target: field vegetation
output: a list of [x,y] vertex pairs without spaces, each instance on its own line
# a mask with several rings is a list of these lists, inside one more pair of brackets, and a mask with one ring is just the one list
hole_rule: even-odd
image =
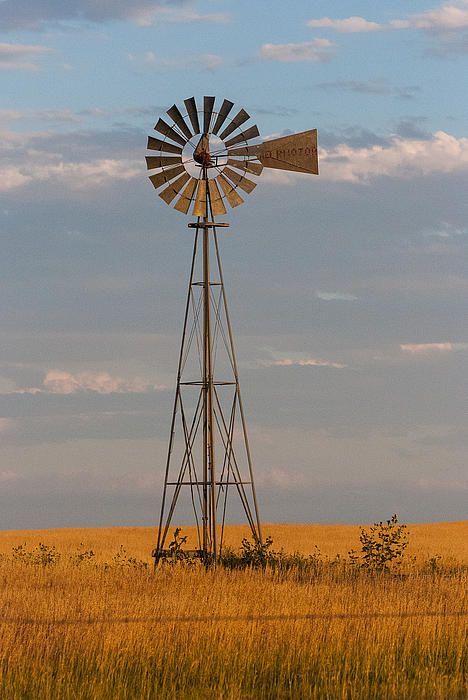
[[[284,550],[281,556],[288,566],[230,567],[207,570],[201,565],[184,562],[168,563],[153,571],[149,555],[154,541],[154,531],[144,528],[75,529],[0,533],[0,697],[9,699],[61,699],[243,698],[462,699],[466,698],[468,522],[408,526],[409,546],[386,567],[365,566],[365,543],[357,526],[266,525],[264,533],[273,537],[272,551]],[[236,525],[228,530],[228,541],[235,554],[246,531]],[[182,530],[191,538],[194,534],[188,527]]]

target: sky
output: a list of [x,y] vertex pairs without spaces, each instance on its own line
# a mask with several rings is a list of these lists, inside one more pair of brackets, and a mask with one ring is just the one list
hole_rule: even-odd
[[398,513],[406,521],[460,520],[467,515],[468,203],[468,1],[414,2],[231,0],[0,0],[0,226],[2,247],[0,279],[0,529],[109,525],[153,525],[158,515],[191,248],[187,219],[157,198],[145,170],[146,137],[163,111],[193,95],[230,99],[250,113],[265,138],[318,127],[320,176],[265,171],[249,201],[229,213],[230,228],[222,232],[221,244],[262,519],[272,522],[368,522]]

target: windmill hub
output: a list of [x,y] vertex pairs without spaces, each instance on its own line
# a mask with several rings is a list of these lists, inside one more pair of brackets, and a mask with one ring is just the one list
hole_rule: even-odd
[[204,168],[213,167],[214,163],[210,151],[210,140],[208,134],[203,134],[200,139],[197,146],[194,151],[193,155],[194,161]]
[[215,134],[203,134],[197,142],[195,137],[191,141],[187,143],[182,152],[182,160],[188,172],[195,178],[200,178],[201,174],[201,169],[205,168],[207,177],[210,179],[215,178],[219,173],[220,169],[226,165],[228,156],[226,147],[223,141]]

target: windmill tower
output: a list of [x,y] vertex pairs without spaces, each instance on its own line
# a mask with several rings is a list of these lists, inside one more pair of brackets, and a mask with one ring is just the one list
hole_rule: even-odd
[[208,563],[216,561],[222,551],[228,507],[237,502],[237,518],[241,513],[246,519],[255,542],[263,542],[246,421],[240,390],[238,370],[220,255],[219,233],[230,225],[215,218],[227,214],[226,204],[233,208],[244,202],[240,192],[251,193],[257,184],[250,177],[259,177],[265,167],[318,175],[317,129],[262,142],[256,125],[247,126],[251,116],[243,109],[235,111],[233,102],[224,99],[219,107],[215,108],[216,97],[204,96],[201,110],[193,97],[186,99],[182,111],[174,104],[167,112],[170,123],[160,118],[154,127],[159,137],[148,136],[148,149],[159,153],[146,156],[149,178],[161,198],[177,210],[196,219],[187,225],[194,233],[192,256],[180,351],[156,547],[153,553],[156,563],[166,556],[168,534],[178,506],[192,510],[197,533],[198,546],[194,553]]

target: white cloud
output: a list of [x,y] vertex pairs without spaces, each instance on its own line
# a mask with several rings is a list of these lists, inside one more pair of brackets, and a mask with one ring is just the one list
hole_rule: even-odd
[[413,98],[421,90],[419,86],[413,85],[395,86],[383,79],[377,79],[375,80],[360,81],[356,80],[338,80],[319,83],[317,86],[327,91],[330,90],[346,91],[361,94],[368,94],[373,96],[378,95],[389,95],[408,100]]
[[370,21],[358,16],[352,16],[344,19],[332,19],[328,17],[324,17],[320,19],[312,19],[307,21],[307,26],[314,28],[329,28],[342,33],[369,32],[381,31],[384,27],[380,24]]
[[[62,150],[70,147],[70,139],[56,143],[48,137],[48,133],[22,134],[5,130],[0,133],[3,154],[0,161],[0,191],[13,191],[43,183],[52,184],[56,190],[78,195],[120,181],[127,181],[145,175],[144,164],[140,158],[131,158],[135,150],[133,145],[111,159],[100,156],[105,150],[99,147],[100,132],[96,132],[90,147],[83,151],[80,146],[87,133],[78,131],[73,137],[77,145],[73,152],[73,157],[78,158],[83,154],[87,160],[83,162],[72,161]],[[330,181],[364,184],[382,176],[397,178],[412,178],[438,173],[452,173],[468,169],[468,138],[460,138],[438,131],[429,138],[405,138],[395,135],[387,143],[363,147],[355,147],[342,143],[330,148],[320,148],[320,179]],[[305,175],[265,169],[261,183],[277,186],[292,185]],[[103,133],[103,139],[108,138],[108,133]]]
[[427,237],[431,237],[443,239],[445,240],[467,235],[468,233],[468,228],[464,227],[460,227],[453,224],[449,222],[442,222],[440,226],[436,228],[428,229],[423,231],[423,235]]
[[337,19],[326,17],[308,20],[305,24],[312,28],[324,28],[343,33],[352,33],[375,32],[390,30],[420,29],[425,31],[440,32],[452,32],[466,29],[468,25],[468,4],[467,0],[462,0],[457,4],[446,3],[432,10],[412,15],[404,19],[395,19],[385,24],[374,22],[358,16],[352,16],[347,18]]
[[[0,435],[10,432],[15,428],[16,424],[13,418],[6,417],[0,417]],[[0,472],[0,481],[8,479],[2,479],[2,475],[8,474],[11,472]]]
[[230,16],[225,13],[201,13],[191,8],[181,6],[177,7],[157,6],[144,6],[140,8],[136,7],[132,11],[132,4],[128,4],[129,19],[141,26],[150,26],[158,22],[193,24],[194,23],[204,23],[225,24],[230,21]]
[[[0,471],[0,483],[10,482],[12,481],[16,481],[22,478],[20,475],[15,472],[11,470],[2,470],[4,471]],[[0,432],[2,432],[1,429],[0,427]]]
[[51,49],[40,45],[17,44],[9,43],[0,43],[0,70],[23,70],[34,71],[38,69],[37,59],[52,51]]
[[299,43],[277,44],[267,43],[262,46],[260,52],[260,57],[267,60],[272,60],[282,62],[315,62],[319,63],[328,61],[333,56],[333,43],[326,39],[317,38],[311,41]]
[[[425,176],[437,173],[446,174],[468,170],[468,138],[464,137],[459,138],[439,130],[428,139],[393,137],[384,145],[378,144],[360,148],[343,143],[333,147],[319,149],[320,174],[321,180],[364,184],[382,176],[405,179]],[[292,185],[305,175],[283,171],[266,170],[261,182],[279,186]]]
[[335,301],[333,300],[342,301],[352,301],[357,300],[357,296],[348,293],[332,292],[321,292],[316,292],[316,297],[322,300],[327,301]]
[[144,393],[150,391],[159,391],[166,390],[164,386],[151,383],[139,377],[128,379],[112,375],[106,371],[94,372],[72,373],[55,369],[47,371],[42,387],[35,387],[20,389],[10,393],[27,394],[39,394],[46,393],[50,394],[69,395],[84,392],[92,392],[100,394],[123,393]]
[[347,368],[346,364],[331,361],[322,359],[312,358],[309,357],[304,359],[282,358],[277,360],[273,360],[263,363],[264,366],[277,367],[327,367],[340,369]]
[[465,7],[468,3],[462,1],[461,6],[450,4],[445,4],[435,9],[419,14],[414,15],[407,20],[402,20],[390,23],[396,28],[416,28],[425,30],[440,31],[451,31],[468,28],[468,7]]
[[86,191],[114,181],[125,181],[142,174],[143,170],[139,162],[126,159],[100,159],[85,163],[76,163],[62,161],[36,165],[31,160],[27,165],[11,166],[0,166],[0,191],[9,191],[36,182],[56,182],[60,187],[64,186],[75,191]]
[[445,342],[422,343],[406,344],[400,344],[400,349],[404,352],[406,352],[412,355],[425,355],[436,352],[437,353],[443,353],[468,349],[468,343],[454,343],[447,341]]
[[222,67],[224,63],[224,60],[220,55],[207,53],[201,55],[197,57],[198,64],[202,67],[209,71],[213,71],[217,70]]
[[450,173],[468,169],[468,138],[458,138],[439,130],[429,139],[406,139],[394,136],[386,146],[376,145],[365,148],[354,148],[344,143],[330,149],[322,149],[320,153],[321,178],[333,181],[364,182],[380,176],[384,176],[405,178],[428,175],[434,173]]
[[172,57],[162,56],[150,50],[140,54],[129,54],[128,58],[131,64],[138,68],[150,69],[156,71],[179,70],[185,70],[189,68],[198,68],[202,70],[213,71],[218,70],[224,63],[224,59],[220,55],[208,53],[193,55],[178,56]]
[[438,343],[407,344],[400,344],[400,349],[404,352],[406,352],[413,355],[426,354],[433,352],[449,352],[453,350],[453,346],[451,342],[440,342]]
[[231,17],[225,13],[203,13],[196,10],[196,2],[183,0],[114,0],[20,0],[3,0],[0,4],[0,25],[3,31],[28,30],[43,30],[45,27],[64,24],[69,28],[71,23],[82,24],[86,22],[101,24],[113,21],[128,21],[141,26],[147,26],[159,23],[227,23]]

